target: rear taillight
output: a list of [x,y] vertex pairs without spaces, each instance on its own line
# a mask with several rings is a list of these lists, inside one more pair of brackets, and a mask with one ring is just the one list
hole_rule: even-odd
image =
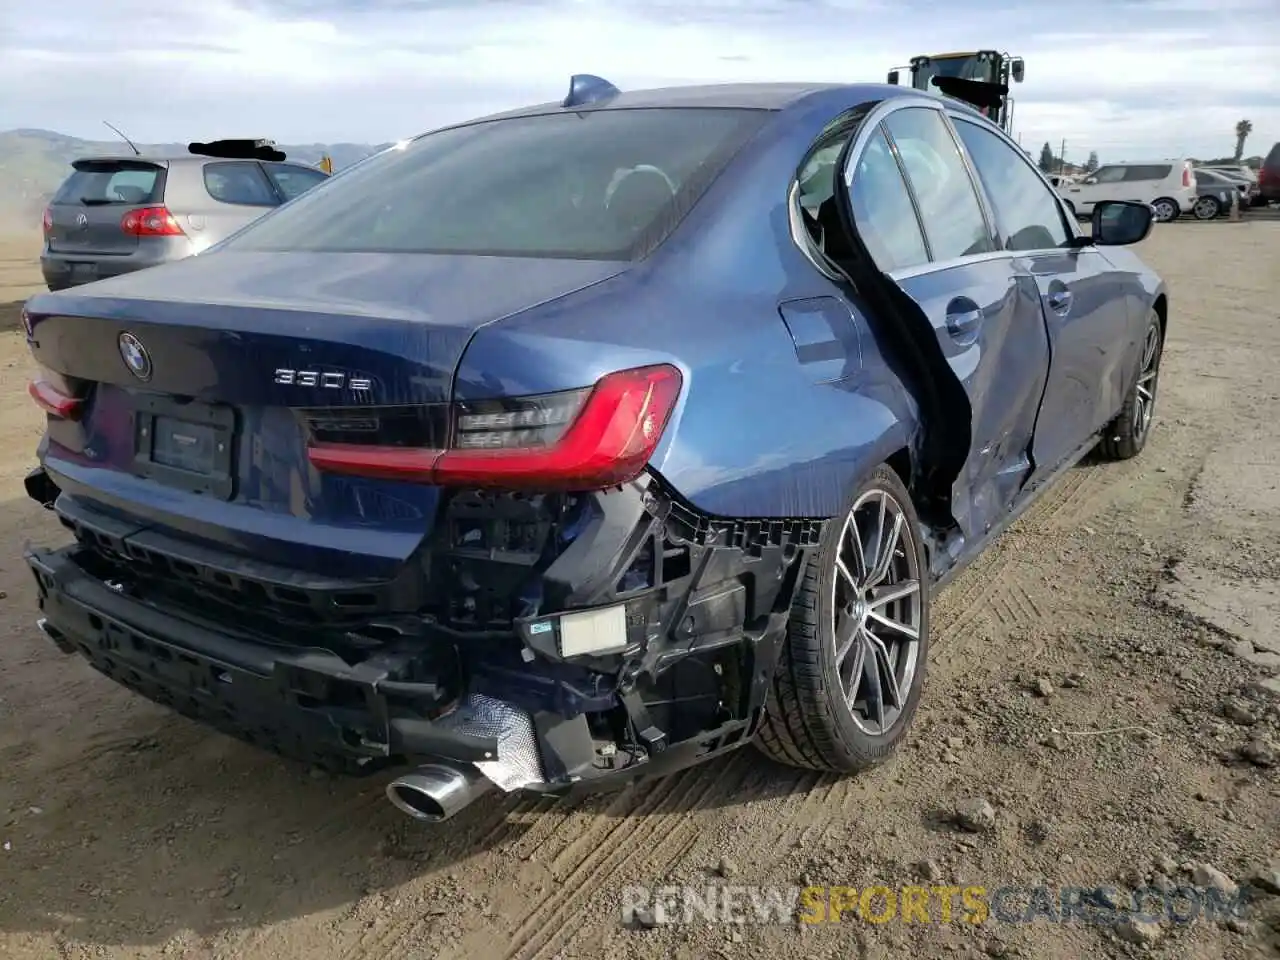
[[63,419],[76,419],[80,414],[83,402],[80,398],[67,395],[52,383],[44,379],[37,379],[29,382],[28,391],[33,400],[48,413]]
[[1185,188],[1190,188],[1194,186],[1193,172],[1190,164],[1185,164],[1184,167],[1182,181],[1182,186]]
[[124,215],[121,221],[121,230],[126,234],[139,237],[152,236],[181,236],[185,233],[165,206],[153,206],[134,210]]
[[680,394],[683,377],[673,365],[659,365],[610,373],[588,389],[539,396],[457,404],[453,411],[452,439],[445,450],[317,442],[308,449],[310,463],[319,470],[364,477],[418,482],[455,487],[566,490],[600,489],[628,482],[638,476],[653,455]]
[[35,376],[28,384],[28,392],[34,402],[48,413],[60,418],[73,420],[78,419],[84,407],[85,399],[90,383],[76,378],[69,377],[38,364]]
[[43,234],[47,235],[51,232],[53,225],[53,221],[51,208],[46,207],[43,212],[42,221],[42,230]]

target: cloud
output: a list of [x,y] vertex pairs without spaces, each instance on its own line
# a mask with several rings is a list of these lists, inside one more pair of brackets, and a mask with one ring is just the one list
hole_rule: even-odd
[[1236,121],[1247,116],[1255,124],[1249,151],[1262,151],[1280,137],[1280,68],[1272,39],[1280,30],[1280,7],[1270,0],[1117,0],[1090,8],[985,0],[946,5],[920,0],[276,0],[110,0],[16,0],[0,12],[0,89],[20,92],[0,99],[0,127],[41,127],[97,138],[107,118],[140,141],[203,139],[219,136],[269,136],[283,142],[390,140],[476,115],[561,97],[571,72],[598,72],[624,88],[679,83],[756,80],[878,81],[913,54],[998,47],[1027,59],[1027,81],[1015,89],[1015,131],[1028,146],[1066,141],[1068,157],[1081,158],[1091,149],[1110,159],[1229,154]]

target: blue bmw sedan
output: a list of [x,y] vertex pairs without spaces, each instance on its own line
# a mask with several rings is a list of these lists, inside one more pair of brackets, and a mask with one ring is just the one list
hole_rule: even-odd
[[29,391],[48,417],[28,495],[57,514],[72,536],[64,547],[26,552],[40,590],[39,626],[52,642],[142,695],[262,747],[353,775],[386,771],[389,799],[418,820],[446,820],[488,789],[568,793],[669,773],[751,743],[776,761],[850,774],[886,759],[908,732],[925,686],[931,598],[1086,452],[1116,461],[1138,455],[1150,437],[1169,307],[1165,285],[1128,248],[1152,230],[1152,210],[1138,203],[1103,203],[1079,226],[1027,155],[998,128],[959,100],[888,85],[727,85],[628,92],[580,75],[564,100],[427,132],[343,171],[195,258],[29,300],[26,332],[39,372]]

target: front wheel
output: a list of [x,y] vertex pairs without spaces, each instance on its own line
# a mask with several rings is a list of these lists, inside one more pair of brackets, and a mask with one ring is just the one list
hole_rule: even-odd
[[1162,198],[1156,200],[1152,205],[1155,215],[1155,219],[1160,222],[1169,222],[1176,219],[1180,214],[1180,208],[1175,200],[1168,198]]
[[1197,220],[1211,220],[1217,218],[1221,212],[1221,204],[1215,197],[1209,196],[1203,196],[1198,198],[1192,210],[1193,214]]
[[1117,416],[1107,428],[1097,450],[1103,457],[1110,460],[1124,460],[1136,456],[1145,446],[1150,430],[1157,396],[1163,345],[1163,337],[1159,315],[1152,309],[1139,358],[1138,375]]
[[892,468],[882,464],[849,499],[845,515],[829,523],[818,552],[810,558],[793,603],[787,635],[776,669],[764,723],[755,742],[768,757],[792,766],[851,774],[879,764],[895,750],[911,724],[919,702],[929,648],[929,596],[926,562],[916,512],[903,482]]

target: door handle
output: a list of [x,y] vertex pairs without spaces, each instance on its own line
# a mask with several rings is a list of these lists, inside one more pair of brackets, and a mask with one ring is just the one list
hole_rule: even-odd
[[982,309],[971,301],[962,298],[950,304],[946,314],[946,325],[948,333],[954,340],[962,345],[972,344],[977,338],[984,315]]
[[1069,289],[1063,288],[1050,291],[1047,298],[1049,307],[1055,314],[1064,315],[1069,311],[1073,300],[1073,295]]

